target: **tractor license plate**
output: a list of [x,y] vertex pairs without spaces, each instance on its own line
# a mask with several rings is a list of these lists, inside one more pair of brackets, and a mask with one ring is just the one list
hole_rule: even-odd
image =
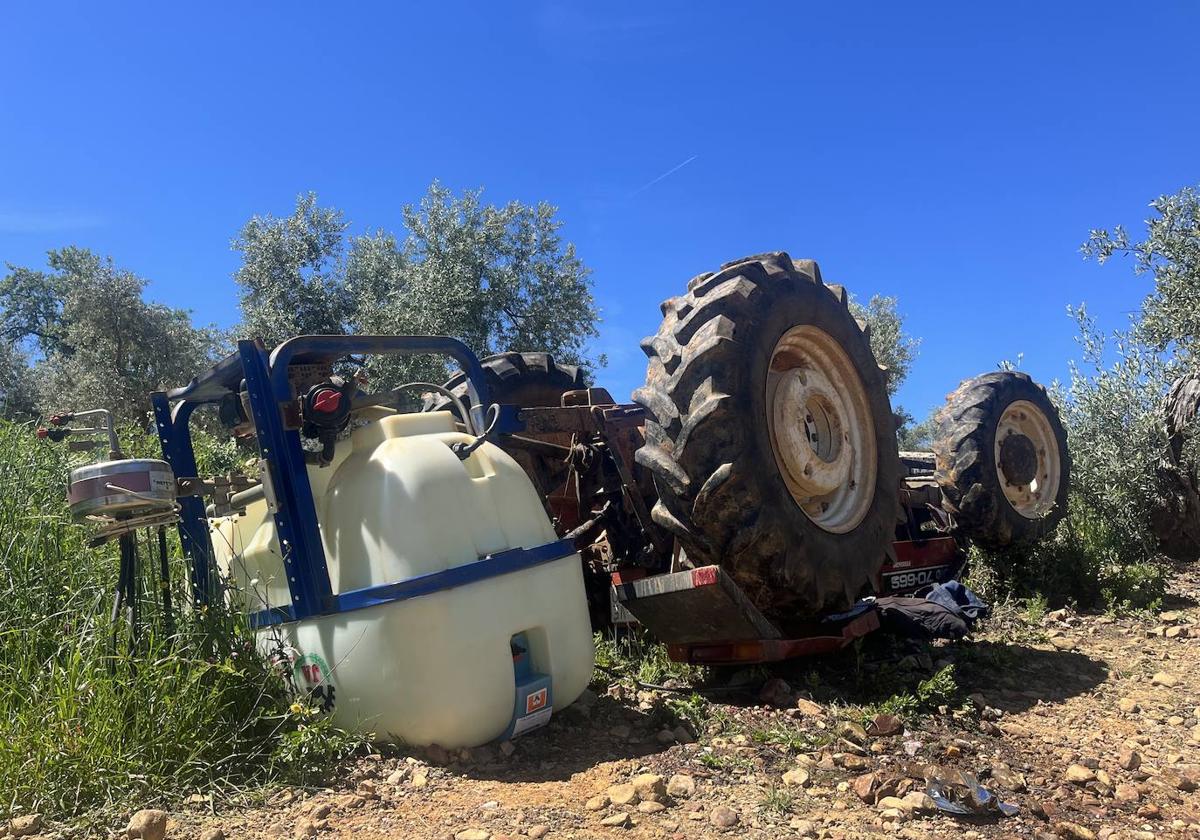
[[952,537],[939,537],[919,542],[911,541],[898,541],[894,544],[896,561],[885,564],[880,573],[878,593],[882,595],[901,595],[910,594],[924,587],[937,583],[943,583],[954,578],[962,567],[962,557],[956,542]]

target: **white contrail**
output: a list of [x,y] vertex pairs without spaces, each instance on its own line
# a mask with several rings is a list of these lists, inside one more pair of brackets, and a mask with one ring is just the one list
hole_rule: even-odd
[[692,156],[668,170],[632,192],[629,197],[631,198],[643,191],[658,183],[683,168],[697,159],[699,155],[692,155]]

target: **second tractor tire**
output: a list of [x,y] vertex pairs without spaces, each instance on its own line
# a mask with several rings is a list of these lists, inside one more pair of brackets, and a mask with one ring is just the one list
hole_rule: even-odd
[[1057,411],[1044,388],[1020,371],[995,371],[965,381],[947,397],[946,403],[935,416],[939,427],[933,446],[936,478],[941,488],[945,507],[953,515],[958,532],[984,547],[995,548],[1032,544],[1050,533],[1066,514],[1071,467],[1066,434]]
[[[718,564],[731,574],[753,603],[776,620],[806,619],[828,610],[845,608],[872,585],[893,538],[899,510],[899,460],[884,371],[875,362],[864,327],[851,316],[844,288],[824,285],[815,261],[795,261],[779,251],[738,260],[691,280],[686,294],[662,303],[664,318],[657,334],[641,342],[649,360],[645,385],[634,392],[634,400],[647,410],[646,443],[637,453],[637,461],[652,473],[659,496],[651,518],[679,542],[691,567]],[[828,356],[840,359],[845,380],[856,380],[858,426],[853,432],[870,462],[854,465],[874,478],[856,489],[853,514],[837,524],[837,533],[823,527],[801,507],[789,485],[776,438],[803,431],[804,416],[772,421],[780,399],[769,395],[769,382],[781,342],[796,329],[808,330]],[[819,419],[811,439],[837,438],[834,421]],[[825,454],[831,462],[842,462],[841,442],[834,439]],[[806,363],[793,359],[797,370]]]
[[[551,354],[544,352],[506,352],[488,356],[480,360],[486,379],[491,403],[513,404],[525,407],[558,407],[562,393],[586,387],[582,369],[573,365],[558,364]],[[466,374],[459,370],[445,383],[445,387],[458,397],[469,402]],[[425,406],[425,410],[455,410],[453,404],[442,395],[436,393]]]

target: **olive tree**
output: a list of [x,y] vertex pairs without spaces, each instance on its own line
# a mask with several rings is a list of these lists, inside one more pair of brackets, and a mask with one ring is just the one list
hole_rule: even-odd
[[20,347],[6,342],[0,342],[0,417],[11,419],[19,419],[31,416],[36,412],[36,402],[35,381],[26,355]]
[[339,210],[319,207],[315,193],[298,197],[294,211],[287,217],[254,216],[244,226],[233,242],[233,248],[242,254],[242,263],[233,277],[241,290],[242,332],[245,336],[261,338],[269,347],[297,334],[331,334],[344,332],[350,306],[342,276],[344,241],[347,226]]
[[907,377],[919,350],[920,340],[909,335],[904,329],[903,316],[899,313],[897,297],[876,294],[864,305],[852,299],[850,305],[855,318],[866,323],[870,330],[870,343],[877,362],[887,368],[888,395],[893,397]]
[[1169,461],[1162,402],[1171,382],[1186,371],[1196,369],[1200,318],[1200,202],[1193,188],[1153,200],[1144,239],[1136,242],[1123,227],[1093,230],[1080,249],[1084,257],[1103,263],[1119,255],[1132,258],[1135,275],[1150,275],[1153,281],[1139,308],[1122,328],[1105,334],[1084,305],[1067,308],[1077,327],[1081,358],[1071,363],[1069,379],[1052,393],[1068,431],[1073,467],[1069,517],[1049,540],[1022,555],[1015,578],[1027,585],[1035,581],[1052,600],[1075,599],[1087,605],[1101,601],[1112,607],[1153,605],[1164,591],[1165,572],[1155,562],[1160,542],[1151,524],[1163,509],[1166,495],[1194,489],[1195,463],[1181,470]]
[[[402,208],[403,238],[384,230],[351,237],[341,211],[320,206],[313,194],[300,197],[290,217],[252,217],[233,244],[244,260],[234,277],[242,290],[243,333],[274,343],[298,333],[360,333],[449,335],[461,339],[480,356],[506,350],[545,350],[571,364],[595,365],[587,347],[597,335],[598,310],[592,294],[589,272],[570,244],[563,241],[556,208],[546,203],[486,205],[479,190],[456,195],[435,181],[419,202]],[[367,373],[375,382],[391,386],[409,378],[444,379],[448,371],[440,360],[366,360]]]
[[[893,397],[906,379],[919,350],[920,340],[905,332],[903,315],[899,311],[897,297],[872,295],[865,306],[851,297],[850,306],[853,316],[870,329],[870,344],[877,362],[887,369],[886,381],[889,397]],[[897,437],[901,450],[924,450],[930,447],[933,429],[931,418],[918,424],[910,412],[898,404],[892,404],[897,423]]]
[[1133,258],[1135,275],[1152,275],[1154,285],[1143,301],[1141,310],[1133,324],[1132,338],[1158,351],[1174,352],[1182,364],[1195,366],[1200,348],[1200,195],[1196,188],[1186,187],[1175,194],[1160,196],[1149,204],[1153,214],[1146,222],[1146,237],[1139,242],[1132,241],[1127,231],[1119,225],[1112,230],[1102,229],[1092,230],[1082,249],[1084,255],[1103,263],[1115,255]]
[[[1098,488],[1115,482],[1118,475],[1142,475],[1162,452],[1164,434],[1163,396],[1172,381],[1185,373],[1200,370],[1200,193],[1189,186],[1172,195],[1163,195],[1151,202],[1152,216],[1146,220],[1146,237],[1135,242],[1123,227],[1093,230],[1081,250],[1085,256],[1103,263],[1116,256],[1132,258],[1135,275],[1150,275],[1154,283],[1126,329],[1115,333],[1109,342],[1099,335],[1083,307],[1073,311],[1080,325],[1080,339],[1087,370],[1073,369],[1068,398],[1069,419],[1077,433],[1084,466],[1083,477]],[[1097,475],[1091,476],[1087,465],[1097,463]],[[1108,361],[1105,351],[1111,349],[1114,359]],[[1098,471],[1107,466],[1107,475]]]
[[933,413],[918,423],[911,415],[905,413],[900,415],[903,421],[897,431],[898,444],[901,451],[927,451],[931,449],[934,437],[939,429]]
[[221,340],[218,332],[210,328],[196,328],[188,312],[144,300],[147,280],[86,249],[71,247],[48,252],[48,271],[9,266],[9,273],[0,282],[0,338],[11,347],[27,348],[33,360],[32,370],[26,370],[22,377],[36,384],[37,406],[43,412],[90,407],[109,407],[124,421],[140,420],[148,409],[147,394],[154,389],[179,385],[214,360]]
[[[1123,523],[1139,543],[1153,543],[1146,529],[1151,521],[1159,538],[1179,529],[1200,531],[1200,523],[1163,522],[1164,504],[1172,515],[1195,518],[1196,474],[1195,428],[1179,430],[1193,439],[1181,456],[1167,447],[1163,398],[1172,381],[1183,375],[1200,373],[1200,194],[1191,186],[1153,200],[1144,239],[1135,242],[1123,227],[1093,230],[1081,251],[1102,263],[1116,256],[1132,258],[1135,275],[1151,275],[1154,284],[1127,328],[1114,336],[1115,361],[1104,363],[1104,345],[1083,310],[1078,312],[1086,360],[1092,364],[1090,374],[1073,369],[1068,399],[1068,420],[1073,434],[1079,491],[1104,515]],[[1171,500],[1192,498],[1191,506]],[[1194,544],[1188,554],[1200,552]]]
[[1117,526],[1127,535],[1128,557],[1144,558],[1153,544],[1147,529],[1149,507],[1155,496],[1155,465],[1165,450],[1161,411],[1162,398],[1179,364],[1134,338],[1140,323],[1135,315],[1129,328],[1106,337],[1098,328],[1084,306],[1068,308],[1077,323],[1081,360],[1071,362],[1069,381],[1059,388],[1060,413],[1067,428],[1071,446],[1073,492],[1081,504]]

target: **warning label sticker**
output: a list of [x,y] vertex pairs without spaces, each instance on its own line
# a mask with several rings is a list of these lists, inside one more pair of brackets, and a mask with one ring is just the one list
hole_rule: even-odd
[[525,711],[526,715],[532,714],[546,706],[548,697],[548,689],[544,687],[528,694],[525,701],[526,709]]
[[549,722],[553,709],[549,706],[543,706],[539,711],[517,718],[513,725],[512,737],[516,737],[524,733],[545,725]]

